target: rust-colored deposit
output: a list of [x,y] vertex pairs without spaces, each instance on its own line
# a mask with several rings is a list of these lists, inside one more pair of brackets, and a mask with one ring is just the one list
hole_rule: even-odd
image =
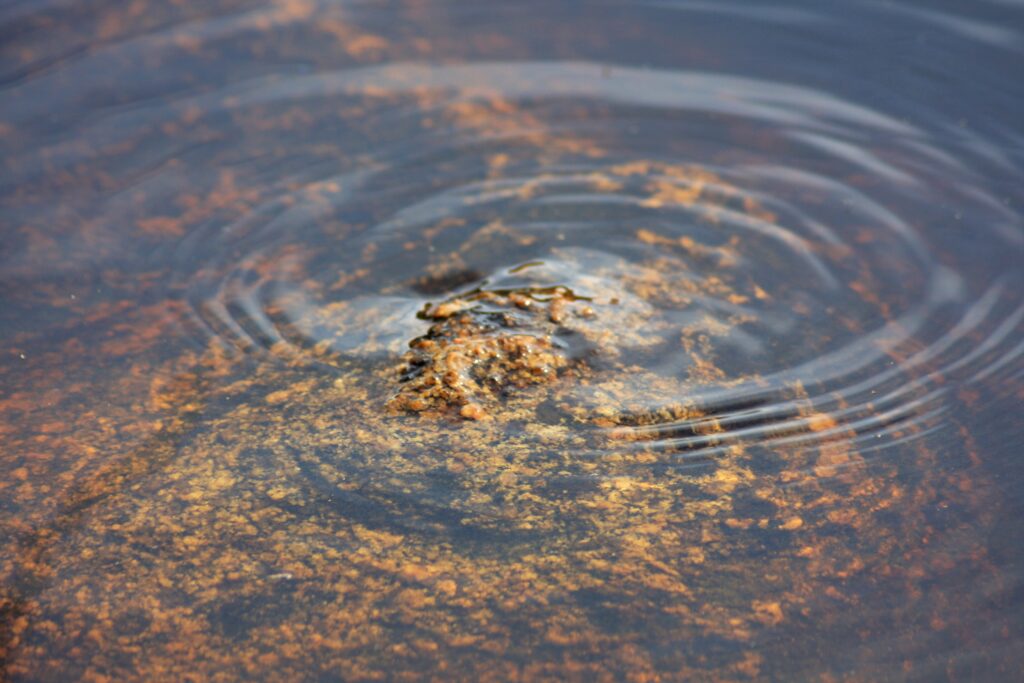
[[[945,350],[960,342],[1013,368],[1006,328],[994,342],[967,333],[941,347],[916,336],[949,332],[927,306],[956,307],[972,291],[950,285],[942,296],[918,296],[933,275],[882,220],[851,226],[819,219],[834,198],[803,175],[776,170],[774,154],[794,142],[771,129],[772,117],[804,122],[797,106],[760,103],[751,122],[741,116],[744,94],[724,89],[728,116],[603,96],[618,74],[581,58],[624,42],[673,54],[680,49],[711,73],[720,59],[651,25],[655,40],[623,26],[610,34],[587,13],[542,25],[526,39],[505,26],[451,28],[479,17],[452,4],[400,2],[387,22],[361,4],[283,0],[206,17],[197,3],[131,1],[123,8],[29,17],[3,56],[61,74],[45,84],[46,114],[0,124],[0,167],[20,180],[0,186],[0,208],[13,218],[0,261],[0,681],[697,681],[937,679],[946,672],[945,652],[977,649],[998,672],[1017,659],[1020,623],[995,605],[1021,586],[999,563],[1006,522],[985,456],[986,395],[1014,396],[1002,371],[961,383]],[[799,192],[773,202],[771,182],[799,182]],[[60,71],[75,54],[99,81]],[[716,153],[692,133],[714,126],[713,144],[739,141]],[[58,130],[43,141],[32,138],[51,115]]]
[[397,410],[441,412],[453,410],[466,419],[486,419],[489,415],[486,406],[496,403],[508,391],[553,381],[573,367],[582,371],[583,359],[574,359],[568,348],[568,341],[557,339],[558,331],[568,318],[588,318],[596,315],[592,307],[584,302],[580,307],[571,292],[563,287],[504,292],[478,291],[427,307],[422,316],[434,322],[426,334],[410,342],[411,350],[405,355],[401,389],[389,404]]

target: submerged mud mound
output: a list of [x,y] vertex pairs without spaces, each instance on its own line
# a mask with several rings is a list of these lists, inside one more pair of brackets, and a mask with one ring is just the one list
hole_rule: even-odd
[[[532,419],[530,409],[553,397],[587,411],[584,387],[646,373],[649,387],[666,378],[649,367],[665,351],[674,356],[682,346],[691,358],[677,367],[700,381],[722,378],[713,371],[711,337],[729,336],[748,316],[737,310],[712,318],[701,313],[699,299],[708,296],[729,296],[734,304],[754,299],[735,292],[726,264],[736,264],[727,247],[714,252],[723,270],[713,275],[695,274],[687,258],[700,248],[692,240],[681,243],[642,229],[632,238],[634,243],[657,251],[657,258],[637,262],[582,248],[553,249],[535,261],[494,271],[468,291],[455,291],[439,303],[425,302],[416,315],[418,325],[430,324],[425,333],[413,338],[392,376],[397,389],[386,405],[390,412],[475,419]],[[371,324],[374,339],[399,337],[398,327],[386,319]],[[345,337],[354,329],[364,329],[362,316],[353,321],[342,308],[335,327]],[[643,398],[646,392],[638,386],[619,393],[619,398]],[[435,282],[461,282],[460,277],[441,271]],[[348,349],[357,356],[366,354],[365,346]],[[621,404],[604,410],[619,412]],[[678,382],[672,381],[672,392],[678,391]]]
[[488,408],[509,391],[554,381],[561,375],[584,372],[585,361],[572,353],[572,321],[595,317],[594,309],[564,286],[544,289],[525,289],[509,291],[477,291],[450,299],[438,305],[428,305],[420,315],[434,322],[427,333],[411,342],[411,350],[405,355],[401,391],[388,403],[393,409],[432,413],[456,410],[463,418],[484,419],[489,417]]

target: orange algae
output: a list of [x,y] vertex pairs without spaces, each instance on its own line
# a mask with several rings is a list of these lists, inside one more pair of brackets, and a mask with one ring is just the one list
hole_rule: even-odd
[[585,315],[574,296],[563,287],[549,291],[477,292],[470,296],[457,297],[426,309],[422,316],[433,322],[427,334],[412,341],[403,363],[402,388],[388,404],[392,409],[420,412],[441,412],[453,407],[464,418],[481,419],[489,415],[485,406],[496,403],[508,391],[553,381],[570,369],[580,372],[585,367],[581,360],[572,358],[565,347],[555,339],[570,309],[579,319]]

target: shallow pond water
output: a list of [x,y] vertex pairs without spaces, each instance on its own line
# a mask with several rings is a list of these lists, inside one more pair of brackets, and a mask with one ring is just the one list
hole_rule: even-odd
[[0,6],[0,680],[1010,680],[1024,668],[1024,83],[1024,7],[1018,2],[364,2],[134,2],[30,0]]

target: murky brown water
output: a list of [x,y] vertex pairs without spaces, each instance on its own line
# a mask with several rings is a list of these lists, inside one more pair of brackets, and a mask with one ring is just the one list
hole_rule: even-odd
[[1024,667],[1024,417],[1024,85],[1024,12],[1018,3],[603,3],[69,2],[32,0],[0,7],[0,680],[1013,680]]

